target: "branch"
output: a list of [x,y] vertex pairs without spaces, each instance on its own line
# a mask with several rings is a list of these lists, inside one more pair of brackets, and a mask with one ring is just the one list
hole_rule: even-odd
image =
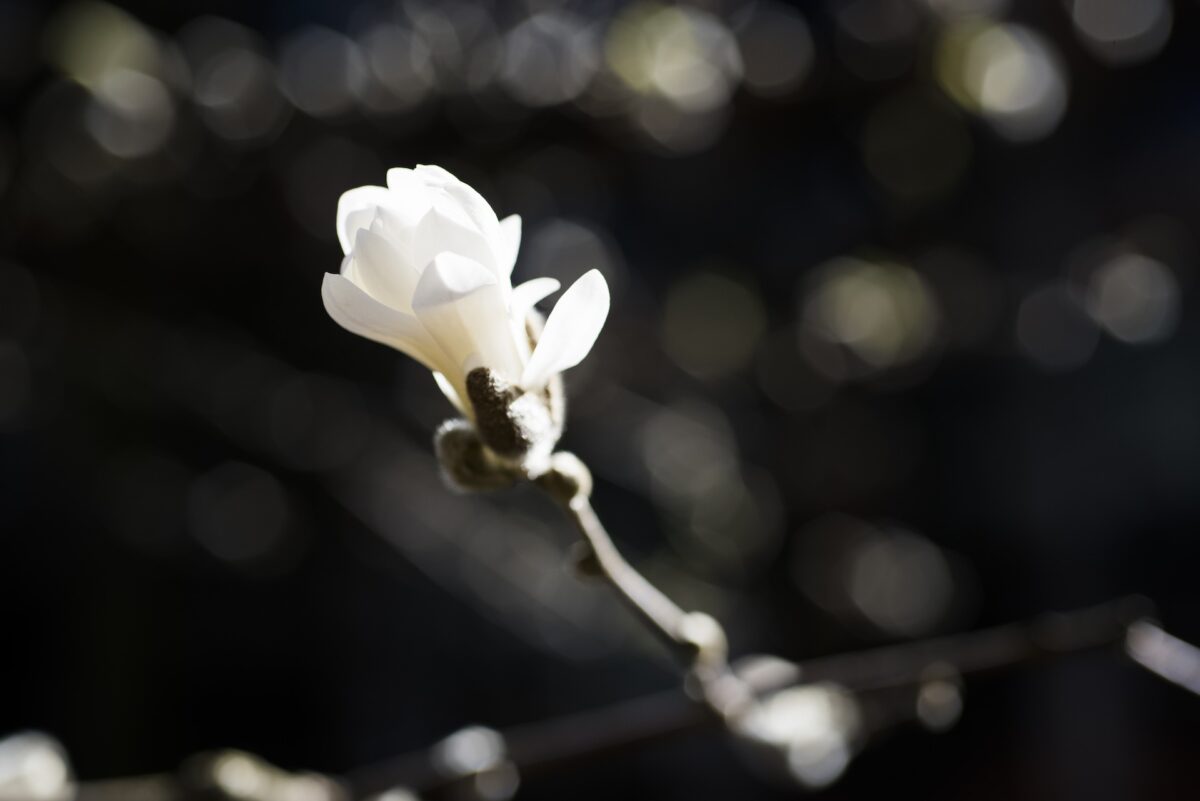
[[684,635],[686,613],[630,565],[619,552],[591,505],[586,495],[580,493],[562,506],[574,523],[589,549],[593,565],[583,565],[585,571],[592,570],[602,576],[614,587],[620,598],[666,645],[689,665],[694,656],[695,646]]
[[[1200,650],[1169,636],[1156,625],[1141,619],[1153,606],[1141,597],[1129,597],[1081,610],[1043,615],[1028,622],[1010,624],[967,633],[794,663],[772,658],[750,658],[735,666],[740,677],[755,694],[767,694],[802,682],[831,681],[857,694],[921,687],[933,666],[964,676],[990,672],[1117,645],[1137,631],[1139,637],[1165,637],[1190,649],[1186,666],[1175,650],[1174,674],[1189,673],[1200,686]],[[523,777],[548,772],[719,723],[706,707],[676,690],[641,697],[609,707],[509,729],[501,734],[508,759]],[[346,778],[354,798],[364,798],[398,785],[425,795],[443,793],[463,779],[439,771],[435,751],[426,750],[355,771]],[[1187,687],[1200,694],[1199,686]]]
[[[1192,693],[1200,695],[1200,649],[1173,636],[1143,617],[1152,610],[1144,598],[1131,597],[1080,610],[1042,615],[1032,620],[961,634],[794,663],[773,658],[751,657],[735,665],[737,674],[757,694],[767,694],[800,683],[830,681],[860,695],[920,688],[934,666],[966,677],[1123,644],[1133,662]],[[316,800],[366,799],[399,787],[430,797],[444,795],[474,776],[446,771],[442,742],[438,745],[350,772],[340,783],[310,774],[287,774],[247,754],[228,752],[189,759],[178,776],[161,775],[90,782],[79,785],[75,801],[181,801],[223,799],[276,801],[284,790],[303,782]],[[499,734],[505,760],[524,778],[541,775],[720,723],[709,708],[679,690],[648,695],[602,708],[511,728]],[[229,782],[259,785],[253,793],[235,793]]]
[[754,704],[752,691],[728,666],[728,640],[721,625],[709,615],[699,612],[685,612],[631,566],[622,556],[591,505],[592,478],[588,467],[572,453],[561,451],[551,455],[548,467],[528,477],[558,503],[577,528],[584,549],[577,563],[581,572],[603,578],[615,589],[619,597],[679,659],[683,665],[685,687],[701,700],[722,720],[730,721]]

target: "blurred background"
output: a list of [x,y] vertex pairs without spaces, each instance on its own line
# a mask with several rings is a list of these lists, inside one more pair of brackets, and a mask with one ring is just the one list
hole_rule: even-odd
[[[602,270],[613,289],[613,312],[591,358],[568,374],[570,421],[564,443],[594,468],[597,508],[633,561],[682,604],[724,620],[735,650],[801,659],[982,626],[1139,592],[1153,597],[1169,630],[1199,640],[1200,395],[1196,225],[1200,224],[1200,6],[1193,0],[758,0],[590,2],[47,2],[0,0],[0,594],[4,631],[0,734],[36,728],[58,737],[82,779],[174,769],[190,753],[232,745],[287,767],[337,772],[427,745],[470,723],[502,727],[621,701],[678,684],[668,659],[603,588],[579,581],[566,563],[570,527],[533,491],[460,498],[442,486],[430,449],[431,432],[451,411],[422,367],[338,328],[323,312],[318,285],[341,262],[333,215],[341,191],[382,180],[387,167],[439,163],[479,189],[501,215],[521,213],[525,232],[516,279]],[[961,720],[945,734],[903,724],[857,757],[824,797],[1167,799],[1194,793],[1200,703],[1122,661],[1114,650],[967,681]],[[796,789],[759,778],[716,730],[659,743],[521,783],[518,798],[788,798]]]

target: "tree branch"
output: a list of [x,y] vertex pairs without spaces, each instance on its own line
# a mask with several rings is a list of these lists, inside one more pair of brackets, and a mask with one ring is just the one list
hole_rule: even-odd
[[[1128,632],[1171,637],[1144,618],[1153,608],[1145,598],[1130,597],[1071,612],[1046,614],[1025,623],[1016,623],[960,634],[795,663],[773,658],[749,658],[735,666],[737,674],[757,694],[765,694],[801,683],[831,681],[859,694],[919,687],[927,678],[931,667],[946,669],[965,677],[1112,646],[1125,642]],[[502,733],[509,758],[523,777],[551,771],[718,723],[709,710],[680,691],[667,691],[608,707],[514,728]],[[438,795],[462,779],[439,773],[431,751],[423,751],[353,772],[346,778],[355,798],[363,798],[398,785],[423,794]],[[1183,643],[1191,652],[1190,675],[1200,679],[1200,651]],[[1184,672],[1182,661],[1175,663],[1176,672]]]
[[[832,681],[861,696],[921,687],[934,667],[967,677],[1122,644],[1134,663],[1200,696],[1200,649],[1173,636],[1143,617],[1153,611],[1150,603],[1141,597],[1129,597],[1081,610],[1043,615],[1024,623],[1016,623],[960,634],[794,663],[774,658],[750,657],[734,666],[741,679],[757,694],[767,694],[800,683]],[[433,798],[445,795],[472,776],[446,771],[436,746],[349,772],[339,783],[309,774],[286,774],[248,755],[229,752],[188,760],[178,777],[164,774],[79,784],[75,801],[191,801],[195,799],[259,799],[273,801],[284,797],[272,792],[300,780],[325,794],[308,796],[333,801],[368,798],[399,787]],[[663,739],[717,725],[719,721],[705,705],[676,689],[545,721],[516,726],[501,733],[505,759],[525,778],[556,771]],[[239,759],[237,777],[246,782],[250,774],[266,777],[258,794],[234,795],[223,787],[219,767],[232,757]]]

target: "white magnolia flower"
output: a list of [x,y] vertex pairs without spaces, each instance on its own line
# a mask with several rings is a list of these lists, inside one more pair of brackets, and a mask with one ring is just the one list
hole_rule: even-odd
[[483,366],[505,381],[528,392],[539,392],[556,374],[579,363],[591,349],[606,319],[610,301],[607,283],[596,269],[584,274],[560,297],[532,349],[525,322],[533,306],[561,286],[555,278],[537,278],[513,288],[510,280],[521,236],[521,220],[516,214],[500,221],[490,206],[477,192],[438,166],[420,165],[414,169],[398,168],[387,172],[387,187],[363,186],[342,194],[337,211],[337,232],[345,255],[339,275],[327,274],[321,289],[325,307],[336,322],[349,331],[400,350],[430,369],[446,396],[467,416],[475,417],[466,390],[466,374]]

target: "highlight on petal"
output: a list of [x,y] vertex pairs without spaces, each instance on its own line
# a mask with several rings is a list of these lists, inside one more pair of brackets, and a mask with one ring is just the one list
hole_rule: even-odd
[[413,169],[402,167],[388,169],[386,175],[386,182],[387,188],[393,191],[403,191],[410,188],[416,183],[420,182]]
[[326,274],[322,284],[322,298],[327,312],[342,328],[371,340],[399,350],[433,371],[444,371],[452,364],[438,344],[430,338],[418,319],[377,301],[343,275]]
[[413,233],[410,256],[414,264],[422,268],[442,252],[452,252],[482,264],[497,277],[503,279],[496,269],[496,260],[493,249],[487,239],[473,227],[454,216],[445,214],[441,206],[436,204],[421,218]]
[[379,233],[378,221],[369,229],[358,229],[353,250],[354,276],[347,276],[374,298],[391,307],[404,312],[411,312],[411,300],[420,275],[389,240]]
[[540,301],[557,291],[561,285],[557,279],[546,277],[539,277],[523,283],[514,288],[510,302],[510,314],[514,321],[523,325],[528,312]]
[[497,264],[501,277],[507,277],[511,275],[517,259],[522,235],[522,221],[519,215],[513,214],[500,221],[501,241],[506,248],[505,252],[496,254]]
[[496,281],[494,274],[478,262],[456,253],[446,252],[437,255],[424,270],[414,293],[413,309],[420,310],[455,302],[486,286],[494,285]]
[[[433,165],[418,165],[411,173],[413,177],[421,181],[437,193],[441,193],[446,202],[438,204],[446,214],[453,216],[462,215],[469,224],[474,227],[490,241],[497,241],[501,236],[498,218],[491,206],[476,190],[441,167]],[[394,179],[397,187],[407,184],[408,178],[398,173],[394,177],[389,170],[388,179],[390,189]]]
[[537,345],[523,373],[520,385],[530,390],[542,387],[553,375],[576,365],[590,352],[606,320],[610,305],[610,294],[606,281],[598,270],[593,269],[581,277],[564,293],[547,320]]
[[455,386],[443,373],[434,370],[432,374],[435,382],[440,390],[458,411],[473,420],[475,418],[470,404],[466,399],[465,394],[459,394],[466,391]]
[[349,190],[341,195],[338,202],[336,222],[338,238],[344,254],[350,254],[357,230],[369,227],[374,218],[374,207],[388,202],[389,190],[383,187],[373,186],[364,186]]
[[460,373],[475,365],[486,365],[508,380],[515,381],[519,376],[522,362],[510,326],[506,295],[493,273],[477,262],[454,253],[441,253],[424,270],[414,295],[413,308],[418,320],[452,360]]

